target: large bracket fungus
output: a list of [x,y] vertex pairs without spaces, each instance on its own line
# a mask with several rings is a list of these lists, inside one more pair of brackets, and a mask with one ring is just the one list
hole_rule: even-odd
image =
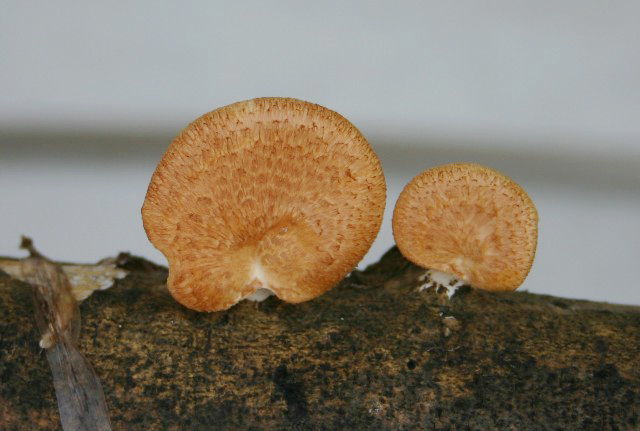
[[333,287],[360,261],[377,235],[384,211],[386,188],[380,162],[362,134],[345,118],[333,111],[311,103],[287,98],[260,98],[231,104],[206,114],[194,121],[174,139],[153,174],[142,210],[144,226],[150,240],[168,259],[170,268],[168,287],[174,298],[189,308],[202,311],[223,310],[248,297],[269,291],[285,301],[295,303],[312,299]]
[[534,258],[537,242],[538,215],[532,200],[520,186],[504,175],[490,168],[472,163],[456,163],[428,169],[412,179],[402,192],[396,204],[393,219],[393,233],[399,249],[406,258],[420,266],[450,274],[478,288],[497,291],[518,289],[528,274]]

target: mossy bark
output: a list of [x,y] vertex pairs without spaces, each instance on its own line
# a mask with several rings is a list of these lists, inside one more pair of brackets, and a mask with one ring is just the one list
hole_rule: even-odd
[[[133,257],[122,261],[130,274],[108,290],[96,292],[81,305],[82,327],[79,345],[102,382],[114,430],[187,430],[218,429],[339,430],[388,429],[445,430],[536,429],[589,430],[640,429],[640,308],[563,299],[520,292],[492,293],[463,288],[450,299],[431,290],[417,292],[419,270],[393,249],[365,272],[355,271],[336,288],[313,301],[293,306],[272,297],[260,304],[243,302],[227,311],[207,314],[190,311],[174,301],[165,289],[166,269]],[[39,343],[28,285],[0,273],[0,430],[60,429],[50,369]]]

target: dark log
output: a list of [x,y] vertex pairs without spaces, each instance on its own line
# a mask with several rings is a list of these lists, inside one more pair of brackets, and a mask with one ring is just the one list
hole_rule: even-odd
[[[640,308],[558,298],[521,292],[491,293],[462,287],[451,299],[432,290],[417,292],[419,270],[393,249],[365,272],[355,271],[331,292],[309,302],[292,306],[272,297],[261,303],[243,302],[227,311],[207,314],[190,311],[174,301],[165,288],[166,269],[131,256],[120,260],[130,274],[108,290],[96,292],[81,304],[82,324],[79,346],[101,380],[114,429],[131,430],[317,430],[411,429],[420,430],[621,430],[640,429]],[[28,285],[0,272],[0,430],[60,429],[51,373],[41,347]]]

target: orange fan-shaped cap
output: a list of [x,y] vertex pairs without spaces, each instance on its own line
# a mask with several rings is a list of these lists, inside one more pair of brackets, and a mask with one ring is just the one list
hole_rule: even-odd
[[494,170],[477,164],[467,163],[456,163],[428,169],[412,179],[402,192],[396,204],[393,219],[393,229],[395,240],[402,254],[417,265],[452,274],[478,288],[489,290],[515,290],[522,284],[530,269],[536,251],[538,215],[535,206],[525,191],[509,178]]
[[261,98],[228,105],[204,115],[193,122],[175,138],[153,174],[142,210],[144,226],[150,240],[169,260],[168,288],[176,300],[189,308],[202,311],[225,310],[260,289],[268,289],[284,301],[295,303],[312,299],[334,286],[360,261],[377,235],[384,211],[386,187],[379,160],[361,133],[342,116],[321,106],[298,100],[283,98]]

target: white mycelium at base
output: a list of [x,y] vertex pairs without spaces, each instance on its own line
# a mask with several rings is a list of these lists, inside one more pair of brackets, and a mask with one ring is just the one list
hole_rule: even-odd
[[251,301],[260,302],[261,302],[265,300],[269,297],[275,294],[274,293],[274,292],[269,289],[265,288],[259,288],[253,293],[244,299]]
[[255,262],[252,268],[252,280],[249,284],[253,285],[258,287],[253,293],[245,298],[245,299],[250,301],[261,302],[265,300],[270,296],[274,295],[273,291],[267,287],[268,285],[267,278],[262,267],[259,262]]
[[418,280],[424,283],[419,286],[418,291],[422,291],[429,288],[435,288],[442,287],[447,290],[447,295],[449,299],[454,295],[458,288],[466,284],[464,281],[459,279],[454,275],[433,269],[429,269],[418,278]]

